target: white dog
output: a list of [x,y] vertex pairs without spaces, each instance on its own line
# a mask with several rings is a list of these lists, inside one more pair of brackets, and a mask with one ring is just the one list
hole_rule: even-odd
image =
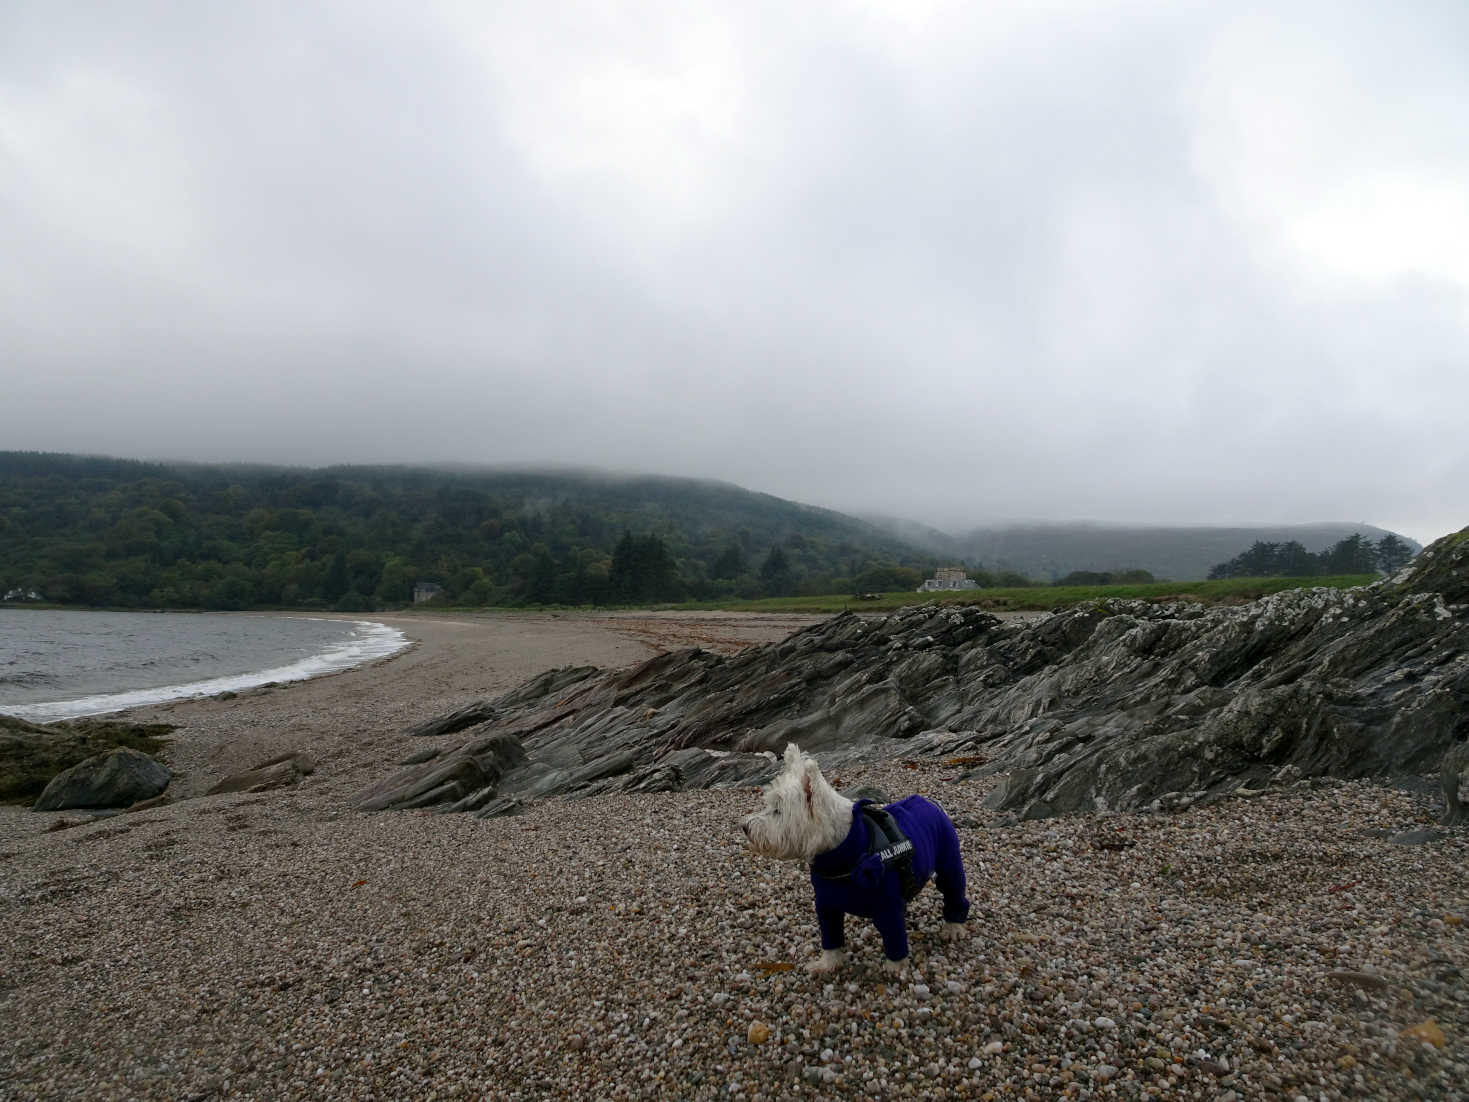
[[938,805],[916,794],[879,809],[869,800],[852,801],[837,793],[823,777],[815,760],[790,743],[785,750],[783,771],[764,789],[765,807],[741,823],[752,853],[809,862],[821,939],[822,955],[806,967],[814,973],[831,972],[845,959],[845,914],[870,918],[881,935],[888,969],[897,971],[907,959],[906,906],[932,875],[944,899],[944,939],[960,938],[969,910],[958,838],[952,822]]

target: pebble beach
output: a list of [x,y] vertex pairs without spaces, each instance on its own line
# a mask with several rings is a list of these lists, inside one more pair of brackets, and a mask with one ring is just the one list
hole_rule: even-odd
[[[808,617],[534,615],[384,617],[417,643],[400,657],[313,681],[139,710],[135,717],[178,724],[166,760],[177,772],[174,803],[109,818],[0,808],[0,1091],[4,1099],[964,1099],[1469,1099],[1469,834],[1434,829],[1437,797],[1410,784],[1299,782],[1177,814],[1087,816],[1009,824],[983,806],[995,777],[968,777],[966,764],[927,759],[856,766],[828,775],[839,787],[878,786],[893,798],[919,791],[943,804],[958,824],[973,905],[965,941],[941,943],[939,897],[931,886],[909,908],[910,966],[890,976],[871,925],[848,920],[849,962],[830,977],[805,973],[818,945],[809,884],[801,865],[750,857],[737,826],[759,801],[753,789],[546,801],[515,817],[484,821],[429,812],[357,814],[347,800],[421,746],[401,735],[410,724],[508,688],[552,665],[627,665],[673,645],[726,649],[785,636]],[[319,769],[292,789],[202,797],[221,776],[290,749],[313,753]]]

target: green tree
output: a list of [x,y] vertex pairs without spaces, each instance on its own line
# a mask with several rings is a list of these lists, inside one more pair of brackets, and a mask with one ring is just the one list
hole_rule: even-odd
[[1357,574],[1374,573],[1377,569],[1377,548],[1358,532],[1352,535],[1340,541],[1336,545],[1323,555],[1323,565],[1326,573],[1337,574]]
[[676,564],[665,543],[656,534],[638,538],[625,531],[614,552],[609,573],[609,585],[613,600],[631,602],[674,599],[679,593],[679,580]]
[[349,591],[351,583],[346,550],[338,549],[332,556],[329,567],[321,588],[321,596],[331,602],[337,601]]
[[375,595],[379,602],[391,604],[404,604],[411,601],[413,588],[417,580],[417,570],[407,559],[399,555],[390,555],[385,561],[380,573]]
[[716,579],[734,579],[739,577],[746,571],[744,552],[738,543],[731,541],[714,561],[709,570],[709,577]]
[[1385,574],[1392,575],[1413,559],[1413,552],[1407,544],[1392,533],[1387,533],[1377,542],[1376,549],[1379,566]]
[[795,585],[795,576],[785,551],[778,545],[772,545],[759,571],[760,580],[766,593],[771,596],[784,596],[793,592]]

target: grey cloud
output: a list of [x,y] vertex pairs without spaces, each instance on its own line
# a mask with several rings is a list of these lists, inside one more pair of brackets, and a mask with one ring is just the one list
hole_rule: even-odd
[[715,477],[811,502],[892,512],[951,526],[1017,517],[1176,521],[1364,519],[1425,539],[1466,523],[1467,450],[1455,414],[1469,405],[1469,252],[1435,244],[1407,201],[1342,220],[1359,194],[1422,198],[1448,244],[1469,230],[1437,196],[1469,193],[1460,6],[1062,4],[1035,9],[936,4],[926,27],[917,7],[650,5],[609,16],[596,5],[231,5],[21,3],[0,43],[0,447],[312,463],[348,461],[566,462]]

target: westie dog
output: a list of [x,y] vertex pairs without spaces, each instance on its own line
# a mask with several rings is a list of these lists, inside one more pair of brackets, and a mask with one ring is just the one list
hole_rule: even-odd
[[944,899],[942,938],[961,938],[969,909],[958,838],[952,822],[938,805],[917,794],[880,808],[867,799],[854,802],[842,796],[824,779],[815,760],[790,743],[785,750],[783,771],[764,790],[765,808],[741,822],[752,853],[809,862],[822,948],[821,956],[806,966],[812,973],[828,973],[845,959],[845,915],[870,918],[881,935],[888,970],[899,971],[907,959],[906,906],[932,875]]

